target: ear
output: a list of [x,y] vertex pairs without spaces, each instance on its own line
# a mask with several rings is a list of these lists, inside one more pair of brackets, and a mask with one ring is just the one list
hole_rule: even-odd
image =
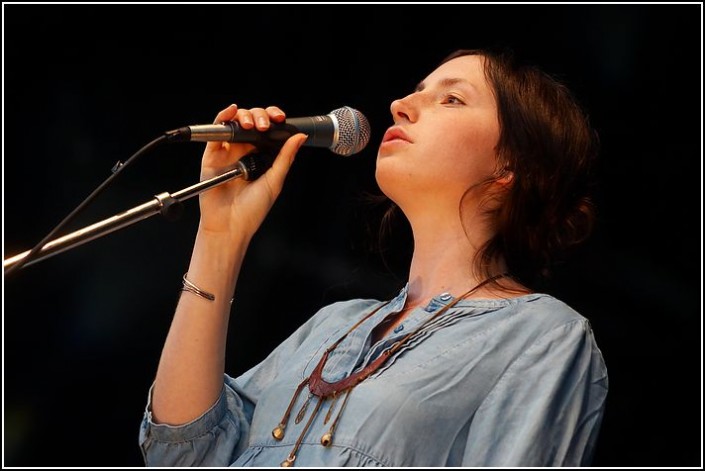
[[510,186],[514,180],[514,173],[506,167],[501,172],[495,181],[495,182],[501,186],[506,187]]

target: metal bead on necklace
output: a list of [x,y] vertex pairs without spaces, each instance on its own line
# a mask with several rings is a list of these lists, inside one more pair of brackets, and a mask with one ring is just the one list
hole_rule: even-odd
[[316,404],[287,458],[281,464],[282,468],[294,466],[299,448],[304,438],[322,405],[326,400],[331,399],[324,421],[324,425],[328,424],[336,407],[339,397],[344,394],[343,401],[327,431],[322,435],[320,442],[322,446],[327,447],[331,445],[342,413],[354,387],[366,379],[375,372],[415,334],[432,321],[483,286],[502,277],[508,276],[507,272],[486,279],[442,308],[415,329],[380,354],[377,358],[362,369],[338,381],[330,383],[322,378],[323,369],[329,356],[346,337],[364,322],[384,307],[389,304],[389,300],[364,317],[334,343],[326,349],[312,373],[298,385],[292,398],[280,422],[272,431],[272,435],[275,440],[280,441],[285,437],[285,431],[294,405],[304,387],[308,386],[309,394],[296,416],[294,423],[298,424],[303,421],[310,402],[316,398]]

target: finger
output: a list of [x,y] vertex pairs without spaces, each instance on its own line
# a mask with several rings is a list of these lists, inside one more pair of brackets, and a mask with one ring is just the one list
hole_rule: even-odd
[[[220,111],[217,115],[214,121],[214,124],[218,124],[227,121],[232,121],[238,112],[238,108],[236,104],[231,104],[226,108]],[[214,141],[206,143],[206,151],[214,151],[222,148],[225,143],[221,142]]]
[[233,119],[237,113],[238,109],[237,104],[231,104],[226,108],[220,111],[214,120],[214,124],[218,124],[224,121],[229,121]]
[[251,129],[255,126],[252,111],[248,109],[239,109],[235,117],[235,118],[240,124],[243,129]]
[[287,139],[282,147],[272,166],[264,175],[271,189],[274,196],[277,196],[281,191],[285,179],[298,151],[309,136],[299,133]]
[[271,121],[275,122],[280,123],[284,121],[286,117],[285,113],[279,108],[275,106],[270,106],[265,109]]
[[266,111],[262,108],[251,108],[251,112],[256,129],[260,131],[265,131],[269,128],[270,124],[270,120],[269,116]]

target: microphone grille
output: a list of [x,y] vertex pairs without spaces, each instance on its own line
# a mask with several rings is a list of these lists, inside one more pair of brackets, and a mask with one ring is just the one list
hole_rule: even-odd
[[335,110],[329,113],[337,118],[339,129],[339,136],[337,142],[331,150],[335,153],[340,155],[347,156],[354,154],[364,149],[370,140],[371,132],[369,121],[360,111],[346,106]]

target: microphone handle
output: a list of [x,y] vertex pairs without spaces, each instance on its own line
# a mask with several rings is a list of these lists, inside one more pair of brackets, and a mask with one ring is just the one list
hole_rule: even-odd
[[239,143],[250,143],[257,147],[277,145],[282,145],[290,137],[298,132],[297,128],[287,123],[270,123],[270,127],[265,131],[259,131],[255,128],[251,129],[243,129],[238,122],[231,121],[220,123],[230,129],[230,135],[227,140],[228,142]]
[[[292,118],[287,119],[284,125],[287,129],[295,129],[294,135],[298,131],[309,135],[303,145],[307,146],[333,149],[338,144],[339,138],[339,132],[337,119],[329,115]],[[281,126],[275,123],[275,127]]]
[[332,149],[337,144],[339,136],[335,120],[329,116],[295,118],[287,119],[285,123],[270,123],[270,127],[265,131],[261,131],[254,129],[245,129],[237,122],[231,121],[210,125],[200,125],[185,127],[167,133],[168,139],[173,142],[191,141],[206,142],[222,142],[249,143],[261,149],[276,148],[281,147],[289,137],[300,132],[309,135],[303,145],[314,147],[322,147]]
[[243,129],[238,122],[231,122],[223,123],[232,128],[231,136],[228,142],[242,142],[264,147],[270,145],[281,146],[289,137],[300,132],[309,135],[303,146],[333,148],[338,141],[338,133],[333,119],[327,116],[288,118],[285,123],[270,123],[270,127],[265,131],[259,131],[255,129]]

